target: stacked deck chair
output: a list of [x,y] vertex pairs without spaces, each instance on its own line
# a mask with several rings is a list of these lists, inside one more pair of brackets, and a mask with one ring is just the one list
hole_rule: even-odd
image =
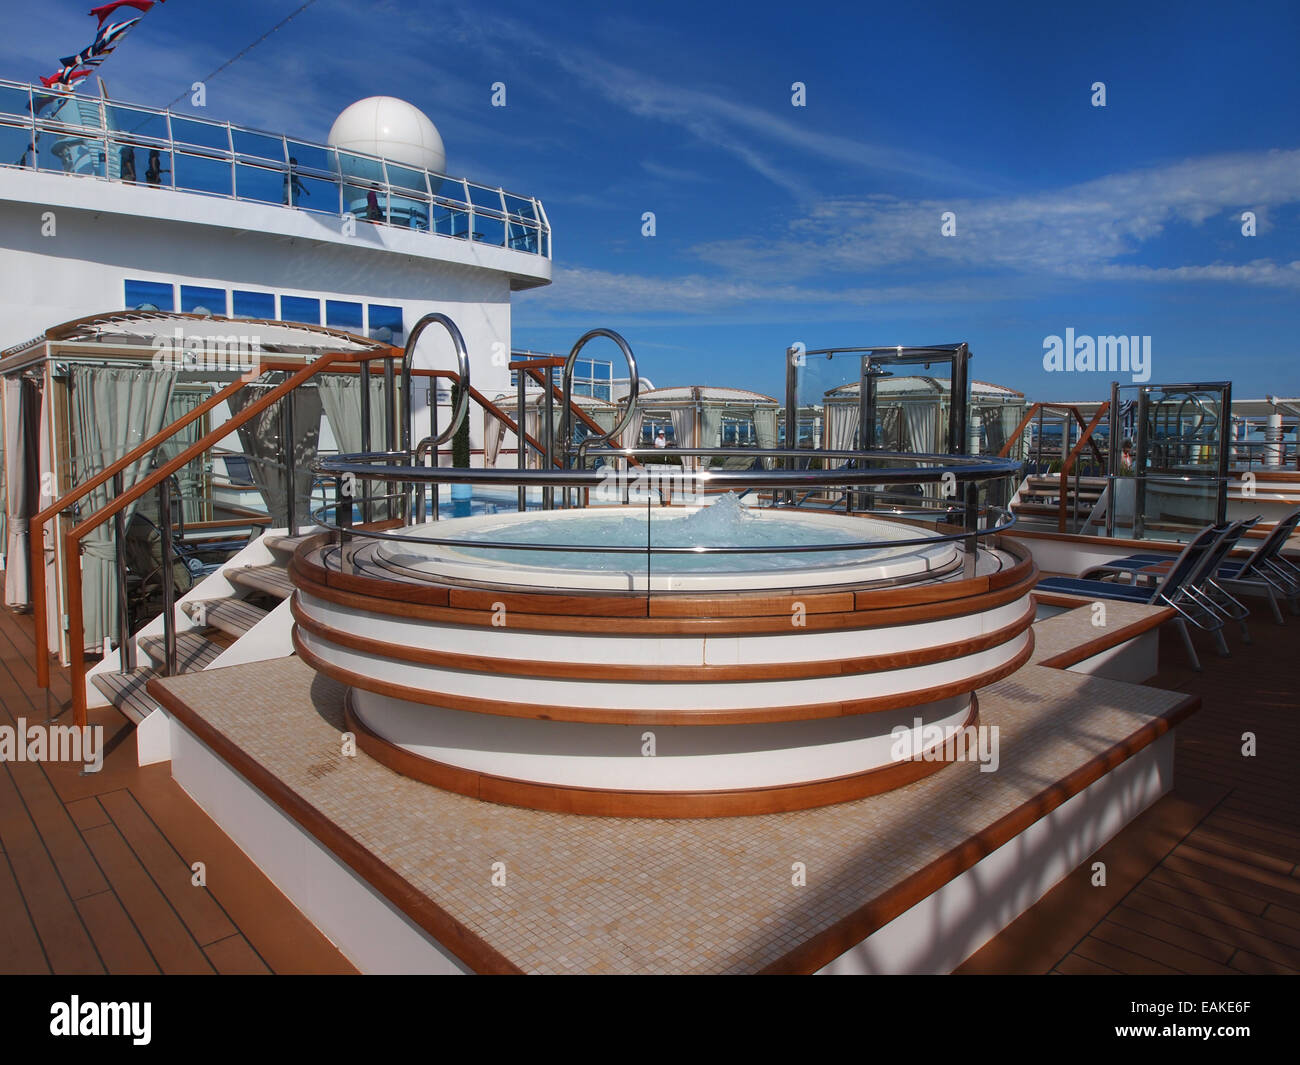
[[[1287,599],[1293,613],[1300,614],[1300,568],[1284,557],[1282,551],[1300,523],[1300,508],[1296,508],[1280,520],[1249,556],[1242,560],[1225,560],[1209,578],[1207,586],[1212,594],[1231,598],[1230,593],[1264,595],[1268,600],[1277,623],[1285,624],[1279,604],[1279,597]],[[1089,577],[1107,574],[1129,573],[1136,581],[1138,573],[1168,561],[1168,555],[1135,554],[1086,571],[1082,576]],[[1247,527],[1254,524],[1253,520],[1246,523]]]
[[[1194,669],[1200,672],[1201,666],[1190,637],[1189,624],[1214,635],[1221,655],[1229,654],[1222,632],[1225,616],[1223,609],[1209,606],[1203,584],[1214,573],[1245,531],[1246,523],[1236,522],[1224,527],[1209,526],[1196,535],[1184,548],[1155,585],[1148,587],[1093,578],[1047,578],[1037,583],[1036,589],[1100,600],[1107,600],[1168,606],[1175,611],[1174,620]],[[1246,608],[1241,607],[1243,620]]]

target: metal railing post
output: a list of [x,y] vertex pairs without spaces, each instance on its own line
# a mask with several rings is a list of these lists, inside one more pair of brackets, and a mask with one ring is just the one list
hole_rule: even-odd
[[[548,471],[554,468],[554,404],[552,371],[549,366],[544,369],[545,381],[544,393],[545,397],[545,423],[542,441],[544,446],[544,464]],[[554,488],[548,485],[542,489],[542,506],[544,510],[554,510]]]
[[339,543],[342,547],[351,541],[352,514],[355,479],[351,477],[341,477],[335,477],[336,511],[336,523],[339,527]]
[[287,523],[289,536],[296,536],[298,532],[296,496],[296,448],[293,403],[294,397],[292,393],[281,401],[283,441],[287,486]]
[[163,672],[166,677],[176,674],[176,636],[174,610],[175,594],[174,585],[170,477],[165,477],[159,482],[158,493],[161,540],[164,640],[164,657]]
[[978,504],[979,488],[975,481],[968,481],[967,486],[965,504],[964,525],[968,534],[965,541],[965,553],[963,573],[965,577],[972,578],[976,575],[978,555],[978,524],[979,508]]
[[[434,376],[430,390],[430,430],[429,437],[436,441],[438,437],[438,379]],[[440,496],[440,487],[436,481],[431,484],[430,496],[431,508],[431,518],[434,522],[439,520]],[[432,465],[436,468],[440,465],[439,448],[435,442],[431,446]],[[425,522],[425,511],[422,495],[419,515],[417,521]]]
[[[119,649],[120,671],[125,673],[135,669],[135,657],[132,642],[128,593],[128,569],[125,552],[126,527],[125,512],[120,510],[114,517],[115,555],[116,567],[119,623]],[[116,473],[112,479],[114,496],[122,494],[124,490],[122,473]],[[43,619],[37,619],[37,624],[43,624]],[[41,575],[37,574],[33,579],[40,579]]]
[[[520,368],[516,371],[517,383],[517,408],[516,426],[517,448],[517,469],[524,470],[527,464],[527,439],[525,430],[526,402],[526,373]],[[518,488],[517,495],[519,513],[527,510],[527,487],[521,484]]]
[[[372,450],[372,417],[369,361],[360,362],[359,375],[361,394],[361,443],[362,451],[367,453]],[[361,497],[361,513],[363,522],[368,524],[371,520],[370,494],[369,481],[362,481]]]

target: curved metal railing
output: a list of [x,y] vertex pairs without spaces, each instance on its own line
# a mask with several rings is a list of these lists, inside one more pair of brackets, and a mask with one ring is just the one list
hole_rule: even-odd
[[[881,517],[925,518],[962,529],[913,537],[829,544],[738,546],[704,546],[529,543],[448,537],[420,537],[421,544],[514,551],[587,552],[618,554],[771,554],[866,550],[964,541],[972,564],[977,540],[1004,532],[1015,523],[1015,515],[1007,509],[978,501],[980,484],[1019,474],[1020,463],[1004,459],[886,452],[810,451],[803,449],[712,449],[672,449],[672,454],[696,457],[737,457],[842,460],[845,464],[834,469],[684,470],[651,465],[628,471],[609,465],[601,469],[480,469],[402,465],[400,453],[362,453],[320,458],[313,467],[318,474],[335,477],[340,487],[346,479],[547,488],[623,491],[629,479],[641,483],[638,492],[668,477],[682,477],[697,487],[737,491],[797,489],[812,491],[855,490],[932,482],[953,487],[953,494],[927,497],[934,507],[881,506],[860,512]],[[354,529],[350,495],[339,488],[335,500],[312,514],[321,527],[338,532],[343,541],[351,537],[412,542],[402,530]],[[664,456],[663,450],[647,449],[601,449],[596,456],[623,459]],[[781,503],[773,494],[771,508],[825,513],[824,508],[803,508]],[[860,463],[898,464],[869,469]],[[956,493],[959,483],[966,486],[965,498]]]

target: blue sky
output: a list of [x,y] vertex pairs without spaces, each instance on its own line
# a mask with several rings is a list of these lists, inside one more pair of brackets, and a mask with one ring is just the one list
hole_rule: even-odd
[[[382,94],[406,97],[432,117],[446,141],[449,171],[543,198],[554,229],[555,284],[515,298],[515,345],[561,351],[596,324],[623,331],[656,384],[732,384],[779,392],[784,348],[969,341],[975,377],[1009,385],[1041,400],[1103,397],[1111,375],[1043,372],[1044,338],[1055,333],[1151,335],[1153,381],[1233,380],[1237,397],[1300,393],[1300,3],[957,4],[905,5],[659,2],[651,5],[319,1],[208,85],[207,115],[310,138],[323,138],[337,112],[357,98]],[[164,106],[298,6],[301,0],[171,0],[154,10],[102,69],[112,96]],[[31,7],[0,47],[5,76],[33,80],[91,37],[86,1],[49,0]],[[491,83],[505,82],[507,107],[491,107]],[[1242,212],[1256,213],[1257,236],[1242,236]],[[807,107],[792,107],[792,83],[805,83]],[[956,214],[956,236],[940,235],[943,212]],[[657,235],[642,237],[643,212],[655,212]],[[1091,106],[1096,81],[1105,82],[1107,107]]]

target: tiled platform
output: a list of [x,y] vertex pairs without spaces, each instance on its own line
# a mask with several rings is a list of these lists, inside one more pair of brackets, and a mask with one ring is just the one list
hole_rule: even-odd
[[[341,756],[342,691],[294,657],[155,681],[191,732],[232,746],[236,768],[267,771],[302,809],[323,816],[367,858],[398,876],[443,916],[470,935],[497,967],[534,972],[742,972],[787,967],[796,948],[847,920],[873,900],[905,895],[905,882],[1009,815],[1044,809],[1061,798],[1059,783],[1141,736],[1151,737],[1195,706],[1195,697],[1093,678],[1035,664],[980,692],[981,723],[1000,727],[1001,769],[991,774],[962,762],[896,792],[830,808],[747,818],[680,821],[596,819],[507,808],[445,793],[394,774],[363,755]],[[1095,634],[1087,609],[1043,622],[1053,639],[1086,639]],[[807,887],[792,886],[794,862],[806,863]],[[492,866],[505,862],[506,887],[492,887]]]

